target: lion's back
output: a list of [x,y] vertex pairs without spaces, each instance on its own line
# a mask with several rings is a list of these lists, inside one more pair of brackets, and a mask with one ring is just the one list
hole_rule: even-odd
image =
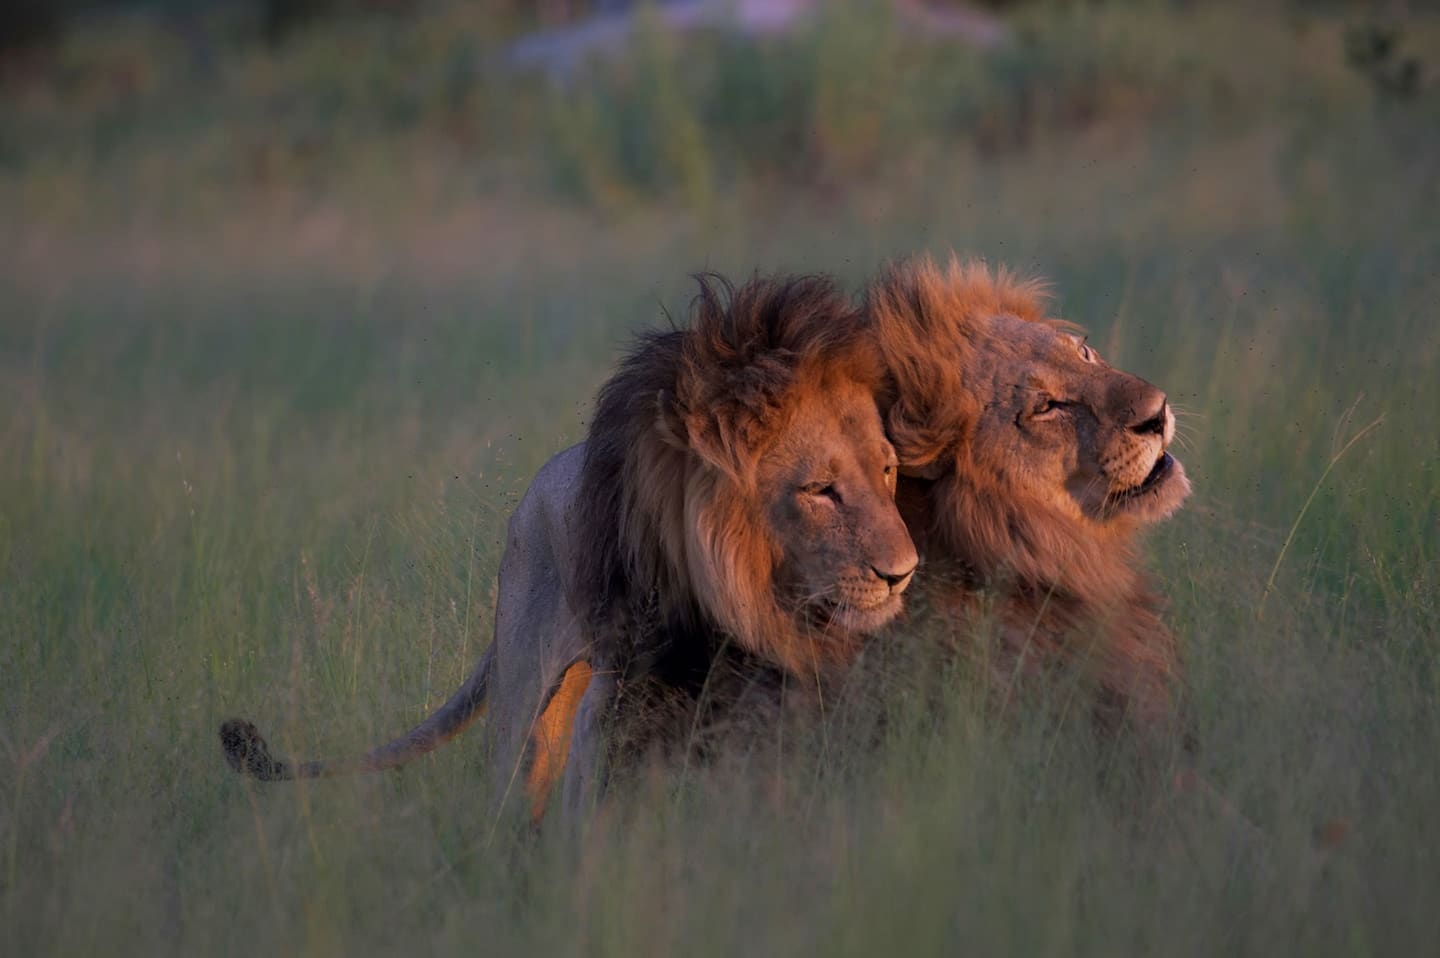
[[512,772],[523,759],[529,733],[549,689],[554,687],[567,667],[587,652],[586,635],[572,607],[572,587],[576,557],[575,525],[585,444],[576,444],[553,457],[539,470],[508,523],[506,546],[499,570],[494,634],[495,656],[486,729],[492,768],[496,769],[497,802],[520,790],[508,788]]

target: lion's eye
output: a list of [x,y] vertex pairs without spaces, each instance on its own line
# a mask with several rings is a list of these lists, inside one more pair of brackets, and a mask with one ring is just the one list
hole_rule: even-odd
[[1094,363],[1099,359],[1094,350],[1082,341],[1079,345],[1079,350],[1083,361],[1087,363]]
[[811,497],[829,499],[837,503],[841,500],[839,494],[833,483],[823,482],[814,482],[803,485],[800,489],[802,494]]
[[1039,401],[1032,412],[1032,419],[1042,419],[1051,418],[1059,412],[1063,405],[1060,401],[1048,397]]

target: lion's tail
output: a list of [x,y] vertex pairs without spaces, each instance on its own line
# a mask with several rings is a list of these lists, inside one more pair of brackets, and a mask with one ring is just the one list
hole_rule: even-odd
[[273,757],[264,739],[253,724],[243,719],[231,719],[222,724],[219,732],[222,748],[229,765],[238,772],[265,781],[328,777],[383,770],[400,766],[420,755],[430,752],[459,733],[483,712],[493,665],[494,645],[485,652],[475,669],[462,685],[442,706],[405,734],[358,757],[335,761],[309,761],[297,764],[284,762]]

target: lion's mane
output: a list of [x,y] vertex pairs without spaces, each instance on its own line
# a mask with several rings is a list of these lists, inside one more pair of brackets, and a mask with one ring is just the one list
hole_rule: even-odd
[[887,414],[887,429],[906,470],[924,477],[902,478],[898,499],[925,562],[924,593],[939,610],[961,618],[985,608],[998,617],[1001,642],[1008,654],[999,660],[996,679],[1012,682],[1017,672],[1061,664],[1083,667],[1096,679],[1095,716],[1110,728],[1128,721],[1150,730],[1172,728],[1178,659],[1175,637],[1159,618],[1163,603],[1140,568],[1136,542],[1139,524],[1120,520],[1102,527],[1067,520],[1047,504],[1017,492],[1006,463],[988,463],[979,471],[954,468],[995,385],[978,371],[981,347],[975,340],[975,321],[983,315],[1008,314],[1027,321],[1074,328],[1047,315],[1047,285],[977,261],[938,264],[923,257],[890,266],[869,288],[866,305],[894,381],[895,399]]
[[600,668],[662,676],[677,684],[703,677],[717,650],[732,641],[743,652],[795,676],[808,677],[853,658],[858,640],[816,632],[778,602],[773,578],[780,550],[756,521],[755,465],[804,390],[821,390],[836,375],[881,388],[886,378],[874,341],[857,311],[826,277],[758,278],[736,289],[717,276],[700,276],[689,329],[644,333],[612,378],[601,388],[587,440],[577,501],[585,504],[577,530],[578,559],[574,586]]

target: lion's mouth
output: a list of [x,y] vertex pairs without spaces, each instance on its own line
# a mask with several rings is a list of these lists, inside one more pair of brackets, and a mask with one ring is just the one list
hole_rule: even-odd
[[809,618],[812,625],[823,631],[837,632],[849,634],[866,634],[875,632],[892,622],[903,609],[903,600],[900,594],[888,593],[872,603],[858,604],[853,601],[833,599],[816,603],[809,608]]
[[1174,511],[1188,494],[1189,486],[1180,463],[1168,451],[1162,451],[1149,472],[1139,484],[1123,490],[1110,492],[1105,501],[1105,511],[1111,514],[1127,513],[1160,518]]
[[1142,495],[1151,490],[1164,481],[1172,472],[1176,462],[1173,456],[1167,452],[1162,452],[1152,469],[1139,485],[1112,495],[1112,500],[1122,500]]

